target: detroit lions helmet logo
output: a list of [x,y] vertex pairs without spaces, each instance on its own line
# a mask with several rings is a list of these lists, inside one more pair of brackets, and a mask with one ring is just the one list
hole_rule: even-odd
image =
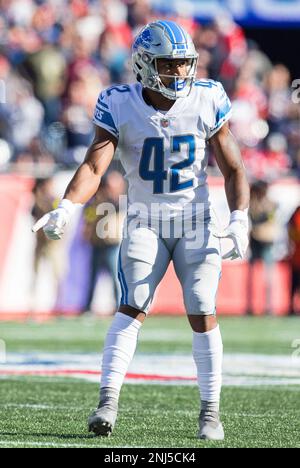
[[145,29],[137,38],[133,46],[134,48],[138,48],[136,47],[141,46],[147,49],[149,49],[153,40],[152,34],[150,30],[149,29]]

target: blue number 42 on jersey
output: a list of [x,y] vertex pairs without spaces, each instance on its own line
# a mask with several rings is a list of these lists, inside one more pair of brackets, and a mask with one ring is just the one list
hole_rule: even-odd
[[[140,163],[139,170],[140,177],[144,180],[149,181],[153,181],[153,194],[159,194],[164,193],[164,181],[167,181],[168,177],[168,173],[165,169],[165,159],[164,138],[147,138],[144,142]],[[179,136],[174,136],[171,141],[171,152],[173,153],[180,152],[185,143],[188,147],[188,158],[171,166],[170,171],[170,175],[169,186],[167,191],[171,192],[175,192],[193,187],[193,178],[184,182],[180,182],[180,170],[191,166],[195,160],[195,137],[192,135],[181,135]],[[153,157],[154,159],[154,169],[150,170],[150,164]]]

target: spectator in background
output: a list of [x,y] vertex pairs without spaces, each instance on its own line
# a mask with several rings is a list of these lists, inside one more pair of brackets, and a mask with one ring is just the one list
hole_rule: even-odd
[[298,103],[293,103],[291,96],[291,78],[289,70],[282,64],[276,64],[265,77],[265,87],[268,99],[268,123],[271,133],[275,133],[283,135],[287,142],[287,151],[289,155],[292,168],[296,168],[297,153],[300,146],[300,138],[299,125],[300,111]]
[[[40,152],[40,157],[32,153],[32,149],[37,147],[34,142],[41,141],[40,149],[43,145],[41,139],[44,116],[44,110],[42,105],[39,100],[35,97],[32,86],[29,82],[13,71],[7,59],[0,56],[0,78],[5,81],[6,100],[5,104],[0,105],[0,139],[5,141],[9,145],[11,158],[9,162],[26,163],[18,165],[17,169],[29,173],[31,172],[36,173],[39,169],[39,163],[47,161]],[[49,162],[53,164],[53,158],[48,154],[47,158]],[[48,153],[45,148],[44,157]]]
[[269,199],[268,194],[268,184],[263,181],[258,181],[252,185],[250,195],[249,216],[252,224],[250,234],[250,247],[251,251],[249,263],[248,286],[248,314],[253,314],[253,303],[252,305],[253,291],[254,265],[257,261],[261,261],[264,266],[265,285],[266,283],[265,293],[266,297],[265,302],[265,313],[272,314],[272,305],[271,301],[272,295],[272,280],[274,261],[272,249],[277,233],[277,227],[275,215],[276,213],[276,204]]
[[297,177],[299,182],[300,182],[300,146],[297,152],[294,164],[295,169],[295,173]]
[[289,110],[292,104],[290,83],[291,79],[289,71],[283,64],[276,64],[269,72],[266,76],[265,90],[268,96],[268,121],[271,132],[284,132],[289,115]]
[[[32,286],[34,298],[36,291],[37,281],[42,262],[46,262],[50,267],[56,290],[58,290],[60,281],[64,273],[63,268],[64,263],[62,260],[62,251],[59,243],[50,240],[42,233],[37,233],[35,250],[34,255],[33,281]],[[32,216],[36,222],[39,218],[57,206],[59,201],[55,199],[54,195],[53,182],[51,178],[46,178],[44,179],[37,179],[33,188],[34,202],[32,209]]]
[[134,37],[142,27],[153,19],[154,14],[151,8],[149,0],[126,0],[127,5],[128,9],[127,20],[129,25],[133,31]]
[[41,49],[34,53],[27,56],[25,61],[23,63],[23,67],[26,72],[28,79],[31,79],[36,95],[44,106],[45,114],[45,124],[48,125],[59,120],[62,107],[61,98],[65,90],[65,85],[66,63],[61,51],[56,47],[51,44],[45,44]]
[[11,74],[11,65],[9,61],[5,56],[0,54],[0,78],[1,82],[5,84],[5,85],[1,87],[1,97],[0,108],[0,138],[4,139],[8,144],[12,145],[12,132],[11,115],[9,107],[7,105],[7,88],[6,83],[10,82]]
[[290,244],[290,254],[291,276],[290,306],[289,311],[290,315],[296,315],[295,301],[296,295],[300,290],[300,205],[295,211],[289,221],[288,226],[288,232]]
[[12,75],[7,86],[7,107],[10,118],[9,120],[10,124],[10,134],[11,142],[16,152],[26,150],[33,139],[39,137],[42,128],[44,116],[44,111],[42,106],[38,99],[35,98],[30,84],[25,80]]
[[86,66],[85,70],[86,74],[70,83],[68,90],[67,100],[62,118],[67,146],[68,158],[66,154],[63,162],[69,161],[71,165],[75,163],[79,164],[83,161],[87,148],[93,139],[94,129],[92,122],[92,116],[94,103],[97,98],[96,96],[99,91],[99,84],[98,75],[93,68]]
[[98,55],[98,48],[101,35],[104,31],[104,27],[103,20],[98,16],[88,16],[77,21],[73,27],[66,28],[61,39],[61,46],[68,58],[67,75],[67,88],[73,80],[82,78],[82,74],[89,70],[93,69],[98,70],[99,76],[99,80],[103,82],[104,76],[108,85],[110,78],[105,66],[101,64],[101,59]]
[[266,141],[265,162],[265,176],[269,178],[269,180],[275,180],[288,174],[288,172],[291,166],[291,162],[288,154],[287,153],[288,148],[286,139],[282,133],[271,133]]
[[[91,203],[85,209],[84,214],[85,218],[84,237],[90,244],[92,248],[89,289],[85,306],[83,312],[91,311],[92,303],[97,283],[99,271],[104,268],[112,279],[114,291],[114,302],[119,305],[120,297],[120,287],[118,281],[117,266],[120,241],[121,241],[121,230],[125,216],[125,212],[120,211],[119,201],[119,197],[125,193],[125,184],[123,176],[118,171],[111,171],[102,181],[101,186]],[[102,204],[106,204],[110,204],[110,209],[99,216],[97,213],[97,207]]]
[[44,178],[53,173],[55,169],[55,161],[51,153],[48,152],[43,143],[39,138],[33,138],[27,148],[23,151],[18,152],[15,158],[14,170],[19,173],[27,174],[29,173],[36,177],[40,178]]
[[225,12],[221,15],[217,16],[214,23],[216,31],[218,34],[218,44],[222,44],[224,49],[223,58],[218,74],[229,94],[232,94],[235,85],[235,81],[238,75],[240,69],[247,57],[248,48],[244,32],[240,26],[236,24],[232,16],[229,13]]
[[218,34],[213,25],[208,25],[204,26],[198,25],[192,33],[195,46],[199,54],[197,69],[197,76],[202,79],[205,78],[213,78],[219,76],[219,72],[223,61],[226,55],[226,52],[224,43],[218,41],[219,37]]
[[265,141],[265,147],[260,149],[256,148],[243,146],[242,149],[243,158],[249,175],[255,179],[263,179],[268,180],[271,182],[287,175],[291,166],[291,161],[289,156],[287,153],[287,141],[283,134],[279,133],[272,133]]
[[131,29],[127,21],[128,10],[125,4],[119,0],[104,0],[102,4],[102,15],[106,24],[106,27],[101,36],[100,43],[100,53],[101,59],[108,69],[113,83],[118,83],[122,82],[122,78],[126,68],[126,61],[129,59],[130,55],[129,55],[133,38]]

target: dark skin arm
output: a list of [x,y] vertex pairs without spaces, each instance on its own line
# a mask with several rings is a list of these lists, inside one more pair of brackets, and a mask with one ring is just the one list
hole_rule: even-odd
[[217,163],[225,179],[225,188],[228,204],[231,212],[235,210],[244,210],[249,207],[250,195],[249,185],[247,179],[244,166],[238,144],[230,130],[228,123],[225,123],[217,133],[209,140],[213,148]]
[[84,162],[80,165],[68,186],[65,193],[64,198],[68,199],[74,203],[79,203],[84,204],[90,200],[94,196],[98,189],[102,178],[109,166],[112,160],[117,147],[118,141],[113,135],[101,127],[95,126],[95,136],[93,141],[87,152]]

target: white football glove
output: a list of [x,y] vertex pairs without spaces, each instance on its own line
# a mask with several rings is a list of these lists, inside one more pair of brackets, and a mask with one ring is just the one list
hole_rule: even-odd
[[247,210],[244,211],[240,210],[234,210],[231,214],[229,226],[223,231],[219,233],[214,233],[214,236],[220,238],[228,238],[232,240],[234,244],[234,248],[221,257],[224,259],[228,259],[233,260],[238,258],[242,259],[245,257],[249,242],[248,233],[249,226]]
[[32,231],[35,233],[42,228],[47,238],[51,240],[57,240],[61,239],[64,233],[65,227],[68,223],[72,215],[76,209],[76,205],[67,199],[63,199],[60,203],[57,209],[50,212],[46,214],[33,226]]

